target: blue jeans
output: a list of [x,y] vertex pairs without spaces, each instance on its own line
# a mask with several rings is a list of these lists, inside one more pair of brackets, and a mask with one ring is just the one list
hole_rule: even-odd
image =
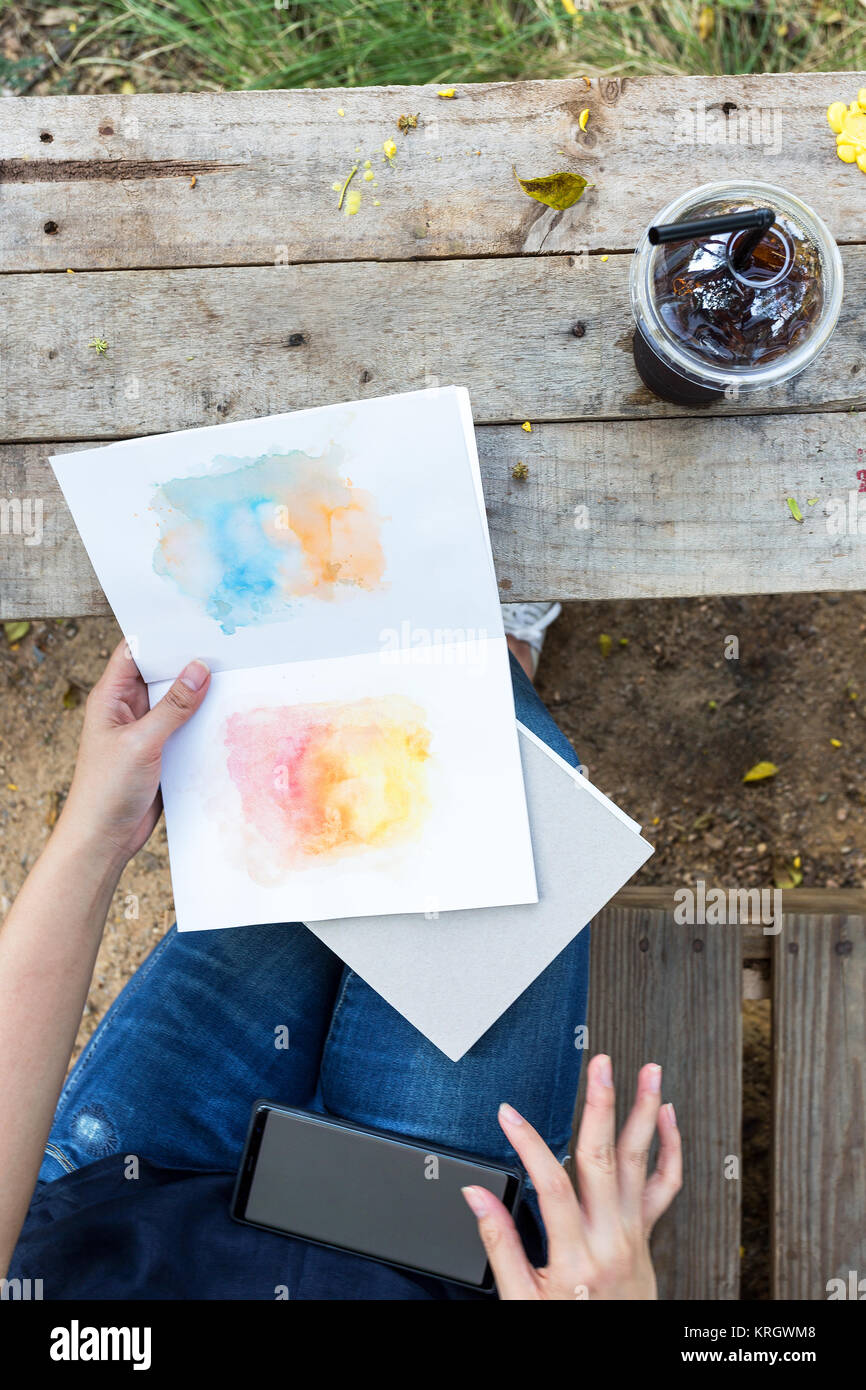
[[[499,1103],[507,1099],[535,1125],[560,1159],[567,1152],[581,1062],[574,1030],[586,1020],[589,931],[581,932],[458,1063],[447,1058],[300,923],[166,935],[122,991],[79,1058],[62,1091],[39,1176],[44,1183],[110,1154],[138,1154],[165,1168],[230,1171],[238,1166],[253,1101],[260,1098],[315,1109],[505,1163],[516,1159],[495,1118]],[[512,657],[512,671],[517,717],[573,766],[578,762],[572,749]],[[276,1046],[288,1029],[289,1047]]]

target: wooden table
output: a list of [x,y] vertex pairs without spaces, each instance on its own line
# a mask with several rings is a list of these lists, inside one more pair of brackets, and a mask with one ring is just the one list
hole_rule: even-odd
[[[452,101],[427,88],[12,99],[2,102],[0,265],[4,275],[0,472],[0,617],[104,614],[108,609],[46,462],[47,454],[91,443],[453,382],[468,386],[475,414],[495,559],[503,598],[595,598],[851,589],[861,587],[866,532],[828,533],[827,502],[849,497],[866,462],[863,300],[866,287],[866,180],[838,160],[824,110],[866,84],[864,74],[533,82],[459,87]],[[624,1071],[658,1052],[687,1137],[687,1186],[657,1241],[661,1286],[667,1297],[737,1297],[740,1184],[723,1173],[726,1157],[740,1154],[743,959],[773,958],[775,1053],[774,1294],[824,1298],[826,1279],[865,1267],[863,1190],[866,934],[863,895],[810,902],[776,939],[747,928],[676,928],[665,902],[631,900],[628,889],[595,933],[591,1047],[607,1047]],[[829,350],[800,378],[784,388],[690,413],[654,400],[633,371],[627,285],[630,254],[643,228],[669,200],[698,183],[735,175],[775,182],[814,204],[840,242],[847,283],[841,320]],[[511,168],[526,176],[577,168],[594,184],[572,210],[555,213],[521,194]],[[345,217],[333,189],[359,161],[360,212]],[[28,502],[43,504],[43,543],[30,544],[17,521]],[[398,146],[394,167],[384,165],[381,146],[392,137]],[[398,116],[418,113],[418,129],[399,134]],[[793,495],[805,514],[798,525],[786,502]],[[524,482],[510,474],[519,459],[530,469]],[[99,336],[110,344],[102,356],[87,345]],[[377,186],[362,180],[367,157]]]

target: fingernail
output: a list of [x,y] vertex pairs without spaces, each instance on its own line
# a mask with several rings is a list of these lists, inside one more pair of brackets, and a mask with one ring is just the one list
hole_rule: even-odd
[[667,1117],[670,1124],[675,1128],[677,1124],[675,1109],[673,1103],[668,1102],[663,1108],[667,1113]]
[[647,1070],[646,1079],[647,1089],[651,1092],[656,1093],[660,1092],[661,1084],[662,1068],[657,1064],[649,1064]]
[[487,1194],[483,1189],[473,1186],[467,1186],[460,1188],[463,1196],[474,1215],[479,1218],[486,1214],[488,1210]]
[[513,1125],[519,1125],[523,1123],[523,1117],[512,1107],[504,1102],[499,1105],[499,1116],[507,1123]]
[[203,661],[196,659],[188,664],[181,674],[180,679],[191,691],[198,691],[204,684],[209,674],[209,668]]
[[609,1056],[601,1055],[596,1061],[596,1079],[603,1085],[607,1087],[611,1087],[613,1083],[611,1061]]

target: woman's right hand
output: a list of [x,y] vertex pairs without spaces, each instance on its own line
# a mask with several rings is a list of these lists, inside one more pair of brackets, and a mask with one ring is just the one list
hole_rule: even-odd
[[153,708],[149,709],[148,690],[125,641],[121,640],[89,695],[74,776],[54,837],[86,847],[94,864],[106,856],[120,869],[146,842],[161,814],[160,777],[162,752],[167,739],[199,709],[209,688],[210,672],[200,659],[190,662]]
[[[672,1104],[660,1105],[661,1067],[648,1063],[639,1071],[636,1098],[617,1145],[615,1130],[615,1099],[610,1058],[600,1054],[589,1062],[587,1092],[575,1153],[579,1192],[579,1201],[569,1175],[534,1128],[507,1104],[500,1105],[499,1123],[535,1185],[547,1237],[548,1264],[537,1270],[528,1261],[511,1215],[494,1195],[480,1186],[462,1189],[475,1217],[502,1300],[646,1300],[658,1297],[649,1248],[650,1231],[682,1186],[681,1140]],[[661,1143],[655,1173],[647,1180],[648,1154],[657,1126]]]

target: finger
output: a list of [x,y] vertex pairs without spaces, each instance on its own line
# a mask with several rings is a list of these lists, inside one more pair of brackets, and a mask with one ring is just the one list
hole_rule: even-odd
[[651,1062],[639,1070],[635,1102],[620,1135],[617,1147],[617,1172],[620,1197],[625,1221],[638,1226],[642,1218],[642,1206],[649,1155],[659,1113],[662,1068]]
[[575,1192],[569,1175],[538,1133],[512,1106],[501,1104],[498,1116],[501,1127],[520,1158],[533,1183],[538,1199],[547,1239],[549,1265],[553,1267],[574,1261],[575,1252],[585,1247],[583,1224]]
[[106,694],[121,696],[127,691],[143,683],[137,666],[131,654],[129,646],[125,639],[121,639],[113,651],[94,689]]
[[148,710],[147,686],[140,672],[130,643],[123,639],[112,654],[104,674],[109,695],[125,704],[136,719],[141,718]]
[[590,1221],[597,1221],[617,1208],[618,1200],[615,1141],[615,1097],[610,1057],[598,1055],[589,1062],[586,1098],[578,1134],[575,1156],[581,1205]]
[[660,1147],[655,1171],[644,1189],[643,1210],[645,1228],[648,1234],[659,1218],[667,1209],[682,1186],[682,1147],[680,1134],[673,1105],[667,1102],[660,1110],[658,1120]]
[[205,663],[198,659],[189,663],[160,700],[137,724],[142,736],[149,735],[154,739],[155,750],[160,750],[169,736],[185,723],[200,706],[204,699],[210,682],[210,672]]
[[502,1203],[486,1189],[478,1186],[469,1186],[461,1189],[464,1198],[478,1221],[478,1230],[494,1275],[500,1298],[504,1301],[538,1299],[538,1289],[534,1271],[528,1260],[512,1217]]

